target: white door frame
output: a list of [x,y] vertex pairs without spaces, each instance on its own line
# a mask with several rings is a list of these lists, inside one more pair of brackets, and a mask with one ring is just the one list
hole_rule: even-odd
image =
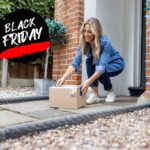
[[[112,0],[114,1],[106,0],[85,0],[85,11],[84,18],[86,19],[90,17],[94,17],[98,18],[101,22],[105,33],[107,34],[111,41],[113,46],[119,51],[125,60],[126,64],[126,68],[121,75],[112,79],[112,84],[113,82],[115,92],[119,95],[129,95],[128,87],[131,86],[138,86],[140,85],[141,59],[141,39],[142,17],[142,1],[140,0]],[[83,81],[87,79],[85,68],[85,65],[83,65],[83,75],[82,79]],[[100,91],[101,95],[106,95],[106,92],[103,91],[103,87],[100,87]]]

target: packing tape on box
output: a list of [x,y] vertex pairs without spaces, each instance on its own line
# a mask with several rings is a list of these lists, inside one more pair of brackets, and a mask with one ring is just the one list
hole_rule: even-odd
[[75,89],[70,89],[69,94],[73,97],[77,96],[77,90]]

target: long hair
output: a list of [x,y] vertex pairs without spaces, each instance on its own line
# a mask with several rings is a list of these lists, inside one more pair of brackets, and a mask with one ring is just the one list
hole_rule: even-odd
[[86,45],[87,43],[85,42],[84,33],[84,29],[86,24],[89,24],[91,29],[91,31],[94,37],[94,40],[91,46],[92,52],[92,56],[93,54],[94,59],[98,59],[99,57],[100,52],[101,48],[100,38],[102,37],[102,28],[101,24],[98,19],[91,17],[93,18],[90,18],[83,23],[80,30],[79,35],[79,44],[81,51],[82,55],[86,53]]

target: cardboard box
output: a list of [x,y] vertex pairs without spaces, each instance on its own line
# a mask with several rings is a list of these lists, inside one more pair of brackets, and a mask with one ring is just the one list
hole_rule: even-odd
[[77,109],[81,107],[83,107],[87,104],[86,103],[85,97],[81,96],[80,93],[80,86],[70,86],[66,85],[68,86],[63,86],[59,87],[55,86],[49,88],[49,106],[51,107],[60,108]]

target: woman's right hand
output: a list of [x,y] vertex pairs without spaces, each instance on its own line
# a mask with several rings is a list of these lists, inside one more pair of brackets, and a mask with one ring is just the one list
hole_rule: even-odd
[[57,81],[56,86],[62,86],[62,85],[65,81],[75,70],[73,66],[69,66],[68,68],[62,77]]
[[66,78],[62,77],[57,81],[56,86],[62,86],[65,81],[65,79]]

